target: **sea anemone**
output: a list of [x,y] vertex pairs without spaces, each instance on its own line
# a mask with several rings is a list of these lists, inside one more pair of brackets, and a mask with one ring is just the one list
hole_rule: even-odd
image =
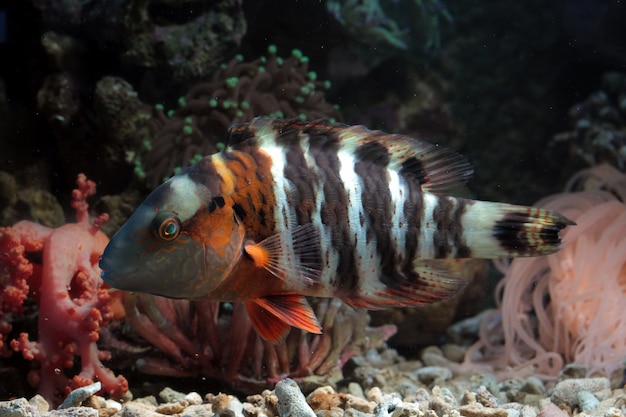
[[341,378],[341,368],[350,358],[364,353],[369,349],[380,347],[397,331],[393,324],[370,328],[368,311],[350,308],[337,299],[310,299],[324,330],[322,335],[312,334],[293,328],[285,339],[276,344],[262,340],[256,333],[242,303],[224,303],[205,300],[201,301],[175,300],[144,294],[125,293],[124,298],[126,321],[139,336],[156,348],[157,352],[151,350],[142,354],[135,364],[139,371],[146,374],[175,377],[191,377],[202,376],[232,384],[240,390],[251,392],[264,388],[270,388],[279,380],[287,376],[298,380],[308,386],[332,384]]
[[562,232],[563,244],[560,252],[544,257],[516,259],[509,264],[505,261],[495,264],[505,274],[496,291],[500,310],[486,317],[481,324],[481,339],[467,352],[465,364],[491,362],[498,366],[515,366],[510,374],[531,373],[547,378],[554,378],[566,363],[585,365],[588,375],[601,374],[608,376],[623,370],[626,356],[626,316],[623,309],[626,303],[626,176],[606,164],[578,173],[567,185],[568,192],[551,196],[537,202],[538,206],[558,211],[578,224]]

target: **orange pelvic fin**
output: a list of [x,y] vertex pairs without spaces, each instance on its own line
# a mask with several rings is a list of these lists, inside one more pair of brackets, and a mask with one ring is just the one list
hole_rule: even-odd
[[276,343],[282,340],[291,326],[313,333],[320,334],[322,330],[320,325],[312,309],[304,297],[299,295],[276,295],[251,300],[246,302],[245,305],[252,322],[253,326],[260,336],[269,341]]
[[320,236],[319,226],[310,223],[292,228],[275,234],[258,243],[250,243],[245,245],[244,249],[246,253],[254,262],[257,267],[264,268],[280,279],[286,281],[304,281],[309,284],[319,282],[322,274]]

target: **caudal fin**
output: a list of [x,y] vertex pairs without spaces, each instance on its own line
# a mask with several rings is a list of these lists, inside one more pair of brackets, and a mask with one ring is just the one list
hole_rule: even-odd
[[463,234],[466,244],[469,249],[469,257],[480,258],[491,258],[537,256],[550,254],[559,250],[561,240],[559,233],[562,229],[575,223],[557,212],[538,208],[477,201],[468,206],[462,218]]

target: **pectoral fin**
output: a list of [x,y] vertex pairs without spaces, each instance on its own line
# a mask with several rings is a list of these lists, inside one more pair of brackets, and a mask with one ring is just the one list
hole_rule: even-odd
[[321,278],[321,263],[320,234],[319,227],[309,223],[277,233],[257,243],[249,243],[244,246],[244,251],[254,262],[257,267],[264,268],[280,279],[286,281],[292,280],[303,281],[309,284],[319,282]]
[[252,322],[253,326],[260,336],[271,342],[276,343],[282,340],[286,335],[291,326],[313,333],[320,334],[322,329],[315,315],[310,306],[304,297],[299,295],[278,295],[254,299],[245,302],[246,308]]

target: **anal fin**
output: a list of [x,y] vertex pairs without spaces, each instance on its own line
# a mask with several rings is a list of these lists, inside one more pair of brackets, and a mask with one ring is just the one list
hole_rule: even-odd
[[379,281],[375,289],[363,290],[342,300],[354,308],[383,309],[393,307],[407,307],[434,303],[445,300],[453,296],[465,286],[466,282],[452,267],[449,260],[422,260],[414,263],[414,269],[408,273],[384,280],[385,282]]
[[260,336],[269,341],[275,343],[279,342],[286,336],[287,332],[291,326],[313,333],[320,334],[322,329],[312,309],[304,297],[299,295],[277,295],[253,299],[245,302],[246,308],[255,329]]

